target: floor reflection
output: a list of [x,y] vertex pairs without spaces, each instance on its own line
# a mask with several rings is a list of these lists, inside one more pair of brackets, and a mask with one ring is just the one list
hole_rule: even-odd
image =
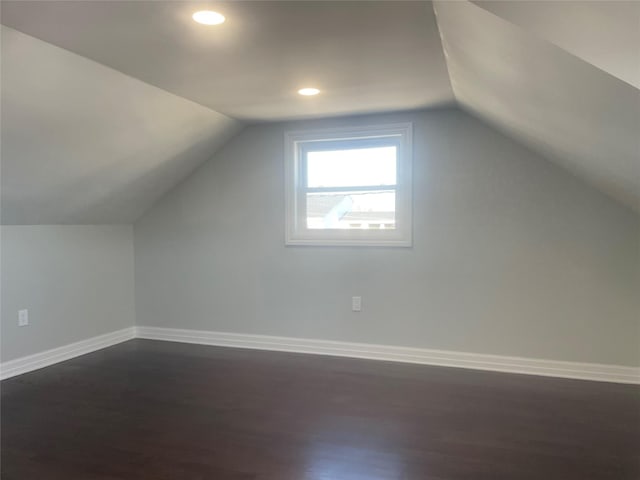
[[404,468],[401,457],[387,446],[377,444],[376,439],[363,439],[356,444],[352,443],[340,443],[340,441],[331,441],[325,438],[316,442],[308,449],[309,455],[304,480],[402,480]]

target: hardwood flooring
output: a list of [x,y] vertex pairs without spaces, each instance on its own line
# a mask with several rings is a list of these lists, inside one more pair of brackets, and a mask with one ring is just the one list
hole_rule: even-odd
[[640,386],[624,385],[341,358],[214,347],[142,340],[132,341],[2,382],[1,480],[486,480],[640,480]]

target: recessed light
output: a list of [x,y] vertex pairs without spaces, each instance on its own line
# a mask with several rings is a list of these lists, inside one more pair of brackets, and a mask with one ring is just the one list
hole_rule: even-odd
[[217,12],[213,11],[204,10],[196,12],[192,15],[193,20],[199,23],[206,25],[216,25],[221,24],[225,21],[225,17],[221,14]]
[[316,88],[312,88],[308,87],[309,88],[303,88],[298,90],[298,94],[305,96],[312,96],[316,95],[320,93],[320,90]]

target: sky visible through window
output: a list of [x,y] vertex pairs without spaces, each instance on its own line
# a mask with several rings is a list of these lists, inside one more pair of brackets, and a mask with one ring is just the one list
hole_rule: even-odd
[[325,151],[312,151],[307,153],[307,187],[334,187],[392,185],[396,185],[396,146],[391,146],[369,148]]
[[[397,161],[397,147],[391,146],[366,148],[325,151],[312,151],[307,153],[307,187],[335,189],[335,191],[311,192],[307,193],[307,229],[395,229],[395,189],[388,187],[396,185],[397,179],[396,165]],[[372,191],[349,191],[347,187],[362,187],[381,187]]]

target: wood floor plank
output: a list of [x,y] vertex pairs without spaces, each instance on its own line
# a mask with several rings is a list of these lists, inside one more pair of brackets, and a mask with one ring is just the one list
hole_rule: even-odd
[[640,386],[625,385],[321,356],[214,347],[145,340],[135,340],[2,382],[1,469],[2,480],[413,480],[640,480]]

